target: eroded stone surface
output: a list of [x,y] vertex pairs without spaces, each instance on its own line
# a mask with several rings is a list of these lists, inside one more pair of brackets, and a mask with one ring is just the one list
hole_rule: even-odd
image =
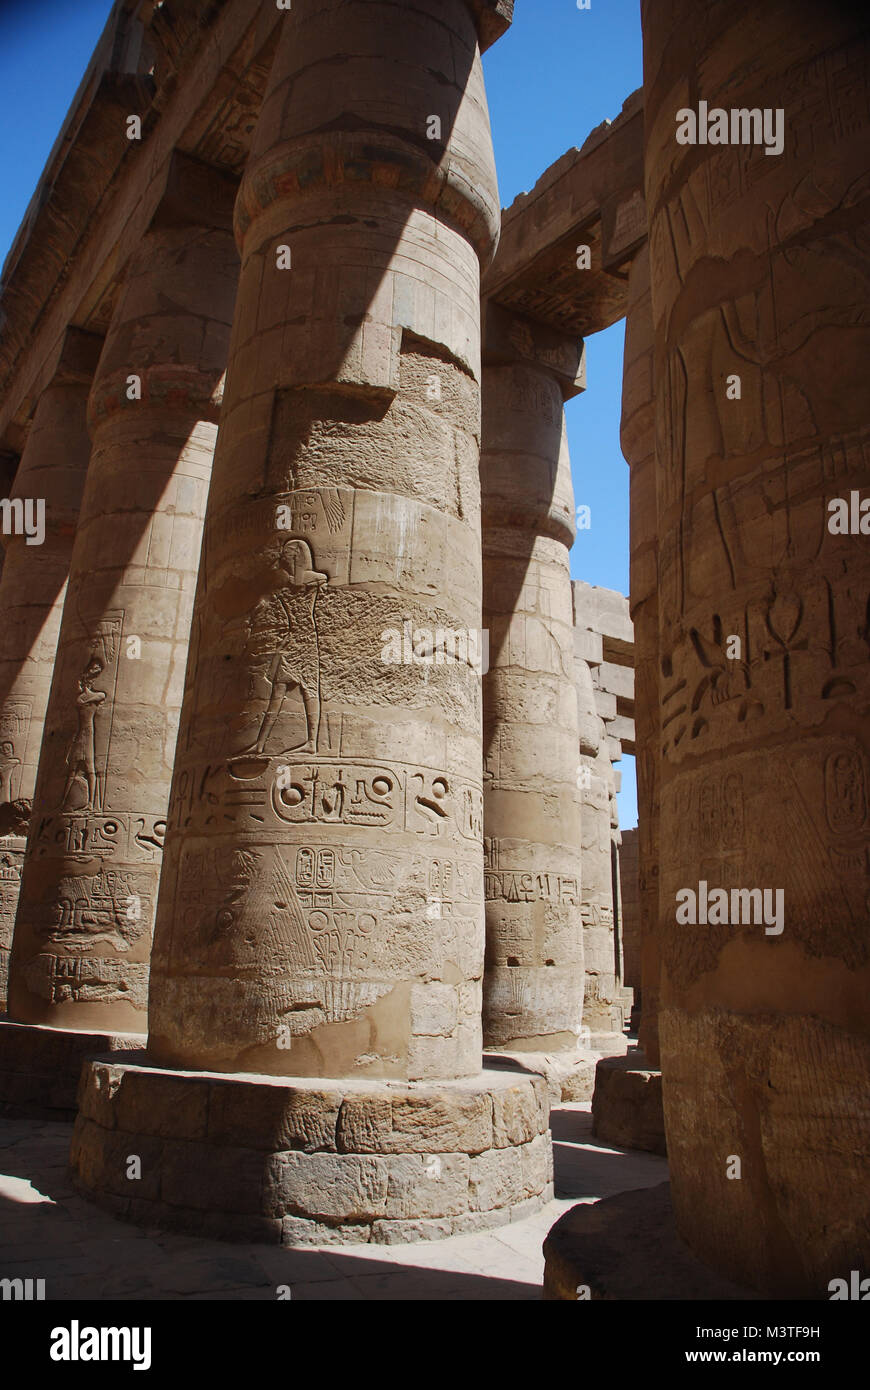
[[[465,0],[440,5],[325,2],[287,11],[235,211],[242,265],[227,389],[212,480],[152,966],[150,1050],[161,1061],[294,1075],[444,1077],[474,1074],[479,1067],[483,922],[479,675],[466,645],[480,629],[479,479],[480,265],[491,257],[498,228],[498,203],[477,33]],[[465,653],[439,661],[432,645],[439,629],[466,641]],[[324,83],[321,64],[341,47],[342,82]],[[442,141],[426,142],[428,111],[442,112]],[[278,247],[286,245],[292,268],[278,268]]]
[[549,1301],[626,1300],[703,1300],[752,1301],[758,1297],[754,1291],[734,1285],[696,1259],[676,1233],[668,1183],[654,1187],[621,1193],[593,1204],[581,1204],[568,1211],[552,1228],[544,1243],[545,1264],[544,1299]]
[[[543,1078],[503,1068],[451,1083],[410,1086],[395,1082],[333,1082],[327,1090],[318,1081],[164,1071],[121,1056],[90,1061],[84,1066],[71,1154],[72,1169],[78,1188],[131,1220],[239,1239],[283,1240],[287,1244],[370,1241],[385,1243],[435,1238],[522,1217],[552,1198],[553,1173],[547,1088]],[[133,1151],[142,1158],[142,1178],[132,1181],[126,1158]],[[348,1123],[352,1115],[380,1117],[382,1125]]]
[[18,1021],[136,1032],[146,1027],[148,965],[193,599],[235,287],[235,249],[227,225],[228,188],[217,178],[212,206],[200,203],[181,220],[177,198],[157,216],[129,266],[88,402],[92,448],[73,551],[37,783],[10,964],[9,1009]]
[[[867,359],[869,346],[866,174],[868,40],[857,11],[848,6],[812,11],[812,26],[796,22],[790,2],[722,7],[678,1],[644,7],[646,163],[655,362],[659,557],[661,1057],[677,1226],[695,1252],[735,1278],[781,1296],[817,1295],[830,1279],[862,1266],[870,1241],[867,1170],[870,1115],[855,1091],[870,1079],[866,1002],[870,988],[867,905],[870,667],[866,628],[870,557],[866,536],[831,530],[829,502],[868,485]],[[678,145],[675,114],[695,102],[733,108],[782,107],[784,140],[779,154],[757,144]],[[683,924],[676,918],[676,894],[701,882],[713,887],[754,889],[783,897],[773,919]],[[742,1181],[726,1179],[731,1155],[742,1161]]]
[[624,1147],[642,1149],[663,1155],[667,1153],[662,1102],[662,1076],[660,1071],[649,1067],[642,1052],[634,1048],[624,1056],[603,1058],[596,1066],[594,1094],[592,1098],[593,1132],[598,1139]]
[[485,367],[481,470],[483,514],[484,622],[489,632],[489,671],[484,680],[484,813],[487,944],[483,1007],[484,1045],[522,1051],[576,1051],[583,1020],[583,931],[581,913],[580,808],[577,784],[577,706],[573,680],[573,620],[568,551],[574,535],[574,505],[560,380],[543,364],[534,362],[534,340],[528,325],[517,319],[503,336],[528,345],[525,360]]

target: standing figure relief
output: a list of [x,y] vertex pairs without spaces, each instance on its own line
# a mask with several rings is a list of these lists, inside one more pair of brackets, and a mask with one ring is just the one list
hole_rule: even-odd
[[[285,586],[272,597],[280,605],[285,629],[265,675],[272,690],[256,739],[242,753],[262,755],[288,695],[297,687],[300,691],[306,716],[306,738],[301,744],[282,750],[280,755],[294,751],[317,753],[322,705],[320,659],[316,615],[317,600],[321,590],[328,582],[328,575],[315,569],[310,545],[302,539],[290,539],[282,545],[277,566],[288,576]],[[255,614],[252,625],[256,628],[264,621]]]

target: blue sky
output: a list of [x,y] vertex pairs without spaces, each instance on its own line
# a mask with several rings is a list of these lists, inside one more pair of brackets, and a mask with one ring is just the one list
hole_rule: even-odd
[[[623,99],[642,83],[639,0],[590,0],[589,10],[578,10],[576,0],[517,0],[512,30],[488,52],[484,59],[502,204],[532,187],[542,172],[568,149],[581,144],[596,125],[619,114]],[[0,167],[4,172],[4,197],[0,204],[0,258],[4,260],[110,9],[109,0],[0,0]],[[628,469],[618,445],[624,327],[620,324],[587,339],[587,390],[566,407],[576,501],[591,507],[591,529],[579,533],[572,554],[572,576],[628,592]],[[623,757],[619,816],[625,828],[637,823],[633,758]]]

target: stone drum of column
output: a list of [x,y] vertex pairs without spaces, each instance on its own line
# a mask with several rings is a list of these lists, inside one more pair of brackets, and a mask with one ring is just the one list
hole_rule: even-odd
[[868,899],[870,840],[870,542],[857,510],[870,485],[867,368],[870,357],[870,272],[866,159],[870,62],[865,22],[856,7],[773,0],[763,4],[662,0],[644,6],[646,169],[655,346],[662,758],[660,803],[661,929],[660,1046],[673,1199],[678,1228],[692,1250],[731,1278],[777,1296],[829,1298],[828,1283],[864,1266],[870,1246],[870,1047]]
[[483,510],[484,622],[489,631],[490,669],[484,680],[484,802],[487,959],[484,994],[484,1038],[487,1046],[537,1051],[575,1051],[583,1018],[584,961],[580,890],[581,837],[572,598],[568,554],[575,535],[574,503],[561,388],[553,373],[525,362],[485,367],[481,473]]
[[180,220],[174,195],[153,223],[129,264],[90,397],[89,414],[93,446],[72,560],[39,769],[10,964],[10,1014],[17,1022],[144,1033],[149,955],[197,569],[238,265],[230,227],[215,231]]
[[157,1062],[284,1075],[421,1079],[469,1076],[480,1071],[480,984],[483,966],[479,492],[479,261],[490,259],[498,227],[498,200],[475,21],[465,0],[347,3],[319,0],[287,12],[235,213],[242,268],[224,411],[211,488],[152,964],[149,1050]]

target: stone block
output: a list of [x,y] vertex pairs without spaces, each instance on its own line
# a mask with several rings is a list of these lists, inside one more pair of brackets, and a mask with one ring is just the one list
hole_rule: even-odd
[[354,1224],[385,1217],[389,1182],[388,1162],[383,1157],[320,1153],[303,1155],[293,1152],[273,1156],[270,1161],[265,1200],[269,1214],[287,1214]]
[[384,1161],[388,1164],[388,1185],[385,1215],[390,1219],[436,1218],[457,1215],[467,1210],[470,1164],[471,1160],[467,1154],[445,1154],[441,1155],[396,1155]]
[[448,1037],[452,1035],[458,1023],[458,999],[456,986],[430,983],[425,985],[413,985],[411,992],[411,1023],[412,1031],[415,1035]]
[[662,1097],[661,1071],[646,1067],[644,1054],[635,1048],[623,1056],[603,1058],[597,1065],[595,1090],[592,1103],[593,1133],[602,1140],[623,1147],[641,1149],[664,1155],[666,1150]]
[[371,1228],[371,1242],[379,1244],[411,1243],[443,1238],[453,1234],[452,1224],[450,1220],[419,1219],[421,1220],[393,1220],[375,1221]]
[[635,724],[633,719],[614,713],[615,715],[606,717],[606,734],[611,738],[619,740],[627,746],[633,746],[635,741]]
[[[271,1160],[258,1150],[233,1146],[192,1143],[166,1139],[163,1149],[160,1198],[170,1206],[242,1214],[259,1215],[263,1213],[262,1192]],[[266,1215],[273,1216],[279,1213],[267,1210]]]
[[596,668],[595,679],[598,688],[620,698],[633,701],[635,692],[634,671],[632,667],[615,664],[611,662],[603,662]]
[[498,1149],[526,1144],[541,1134],[541,1108],[536,1091],[528,1087],[493,1092],[493,1146]]
[[603,661],[603,655],[602,638],[600,634],[588,628],[578,626],[574,628],[574,645],[575,657],[593,665],[597,665]]
[[593,694],[595,709],[600,718],[604,719],[608,727],[611,720],[616,719],[616,697],[603,690],[595,689]]
[[341,1091],[296,1087],[260,1081],[256,1082],[233,1078],[225,1082],[216,1078],[209,1082],[208,1119],[208,1138],[211,1143],[248,1146],[270,1152],[298,1149],[308,1152],[335,1149],[338,1120],[342,1102]]
[[552,1146],[548,1136],[539,1135],[529,1143],[522,1146],[518,1151],[520,1155],[522,1170],[523,1198],[539,1197],[548,1183],[553,1180],[553,1157]]
[[204,1140],[206,1135],[208,1108],[208,1089],[195,1079],[179,1075],[156,1076],[151,1073],[143,1086],[143,1074],[132,1068],[114,1069],[111,1109],[114,1113],[117,1127],[121,1131],[153,1135],[169,1139],[190,1140]]
[[335,1226],[294,1216],[285,1216],[281,1223],[282,1232],[281,1244],[286,1247],[294,1247],[310,1245],[327,1245],[369,1243],[373,1226],[361,1224],[356,1225],[348,1223]]
[[[85,1187],[99,1189],[126,1200],[134,1198],[157,1201],[165,1174],[163,1164],[163,1141],[152,1136],[126,1134],[116,1130],[107,1130],[88,1119],[78,1118],[75,1123],[71,1144],[70,1161],[73,1170]],[[134,1156],[140,1159],[141,1177],[133,1178],[127,1177],[130,1161]]]
[[483,1211],[510,1206],[524,1197],[521,1156],[515,1148],[492,1149],[471,1159],[470,1182],[473,1203],[476,1208]]
[[390,1151],[392,1132],[392,1104],[389,1096],[374,1097],[366,1095],[350,1095],[341,1100],[336,1129],[336,1147],[339,1152],[352,1153],[381,1153]]

